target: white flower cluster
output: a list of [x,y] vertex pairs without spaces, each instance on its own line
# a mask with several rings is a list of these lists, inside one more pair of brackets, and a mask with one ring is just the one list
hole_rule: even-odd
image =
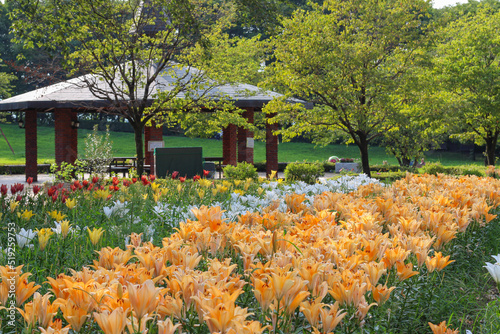
[[286,213],[287,207],[285,201],[286,195],[294,193],[299,194],[306,194],[304,204],[310,206],[313,204],[315,196],[325,192],[331,192],[346,193],[354,191],[360,186],[372,183],[380,184],[378,180],[370,178],[364,174],[356,176],[346,176],[333,180],[323,180],[319,183],[311,185],[300,181],[289,185],[284,185],[277,182],[264,183],[261,186],[265,191],[262,198],[251,195],[245,195],[241,196],[233,192],[230,203],[225,203],[221,206],[225,211],[225,217],[231,220],[235,220],[238,215],[244,214],[249,211],[262,213],[262,209],[276,202],[279,202],[278,210]]
[[[230,199],[224,202],[214,202],[209,205],[214,206],[218,206],[225,211],[221,216],[229,221],[236,221],[238,216],[242,215],[249,211],[262,213],[262,209],[274,203],[279,203],[278,209],[283,212],[287,212],[287,206],[284,200],[287,194],[295,193],[306,195],[305,205],[312,205],[315,196],[327,191],[345,193],[355,191],[359,186],[374,183],[379,183],[379,181],[368,177],[364,174],[356,176],[343,176],[335,180],[323,180],[319,183],[311,185],[303,182],[298,182],[288,185],[283,184],[275,181],[261,184],[263,191],[261,196],[251,195],[252,194],[241,195],[238,193],[232,193]],[[145,226],[144,234],[145,240],[151,239],[154,235],[155,231],[155,223],[162,224],[173,228],[178,227],[179,222],[183,221],[196,219],[191,210],[196,206],[191,205],[183,206],[166,203],[159,203],[153,207],[153,211],[157,217],[157,221],[152,220],[149,225]],[[103,208],[104,214],[109,218],[124,218],[130,212],[130,208],[127,207],[128,203],[124,202],[115,201],[113,206]],[[119,233],[121,228],[114,226],[109,229],[113,233]],[[140,218],[133,216],[131,219],[134,224],[140,222]],[[129,232],[122,231],[125,234],[124,239]]]
[[[237,193],[232,193],[230,200],[223,202],[214,202],[210,206],[219,206],[225,211],[222,216],[230,221],[235,221],[239,215],[244,215],[247,211],[254,212],[262,212],[262,209],[276,202],[276,200],[279,204],[278,209],[286,213],[287,207],[284,200],[286,195],[291,193],[304,194],[306,195],[305,205],[312,205],[315,196],[327,191],[334,192],[348,193],[356,190],[359,186],[374,183],[380,184],[378,180],[370,178],[364,174],[356,176],[343,176],[335,180],[323,180],[319,183],[311,185],[303,182],[297,182],[290,185],[285,185],[276,181],[262,184],[261,186],[264,190],[261,196],[249,195],[241,195]],[[176,227],[180,221],[184,221],[188,219],[194,220],[195,218],[191,211],[194,206],[188,206],[182,207],[163,203],[155,206],[153,210],[161,219],[163,223],[171,226]]]
[[124,201],[126,202],[115,201],[113,206],[111,207],[103,207],[103,210],[106,216],[109,218],[113,215],[118,215],[116,216],[124,217],[129,211],[130,210],[126,208],[128,202]]

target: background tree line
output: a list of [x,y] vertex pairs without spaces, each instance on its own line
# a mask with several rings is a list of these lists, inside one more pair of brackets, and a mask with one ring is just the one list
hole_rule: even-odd
[[[152,0],[143,2],[161,10],[145,20],[146,25],[156,24],[163,17],[163,29],[170,27],[173,34],[182,34],[183,43],[166,58],[124,53],[117,57],[98,40],[121,40],[115,45],[139,46],[154,53],[171,49],[176,39],[158,40],[158,36],[130,38],[132,25],[136,28],[141,24],[133,20],[140,2],[131,0],[62,2],[50,0],[8,0],[0,6],[0,35],[2,66],[0,80],[2,98],[84,73],[96,73],[104,77],[105,70],[127,61],[177,61],[197,67],[221,83],[248,82],[285,94],[285,98],[269,103],[264,110],[281,126],[280,133],[285,140],[300,136],[322,145],[341,139],[358,145],[364,172],[369,174],[368,146],[380,142],[406,166],[419,160],[425,151],[438,145],[451,136],[462,141],[485,146],[486,164],[495,164],[495,152],[500,131],[499,118],[500,68],[498,54],[500,50],[500,0],[471,1],[465,4],[435,10],[427,0],[383,1],[368,0],[324,1],[289,0]],[[120,115],[142,126],[152,119],[158,123],[179,124],[195,133],[209,135],[231,122],[243,125],[238,111],[227,106],[213,105],[214,110],[223,110],[216,120],[207,121],[204,114],[185,112],[201,105],[202,97],[191,94],[190,103],[181,103],[172,96],[158,96],[158,106]],[[105,13],[124,24],[120,32],[112,25],[104,27],[101,20]],[[315,103],[312,109],[284,102],[291,96]],[[97,55],[88,51],[88,44],[99,50]],[[99,16],[91,16],[94,8],[99,8]],[[106,58],[105,67],[95,61]],[[200,90],[201,81],[192,83]],[[42,15],[51,12],[59,15]]]

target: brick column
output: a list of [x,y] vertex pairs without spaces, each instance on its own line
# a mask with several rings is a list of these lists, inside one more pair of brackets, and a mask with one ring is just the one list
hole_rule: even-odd
[[32,177],[34,182],[38,181],[37,177],[38,173],[37,168],[37,110],[27,110],[25,113],[25,147],[26,167],[25,172],[26,180],[30,177]]
[[237,161],[236,143],[237,137],[237,128],[234,124],[230,124],[229,126],[223,129],[223,164],[228,165],[236,165]]
[[241,127],[237,127],[237,160],[238,162],[242,162],[247,160],[247,146],[246,144],[247,130]]
[[[278,170],[278,137],[275,135],[273,135],[273,131],[276,131],[278,128],[278,124],[271,124],[268,122],[266,122],[266,175],[269,176],[273,170],[276,171]],[[273,115],[268,115],[267,118],[273,117]]]
[[162,141],[163,139],[163,128],[161,127],[157,128],[155,123],[153,121],[151,127],[146,126],[144,131],[145,135],[145,164],[151,166],[151,171],[150,173],[154,175],[155,174],[154,163],[154,153],[153,151],[149,152],[148,149],[148,142],[151,141]]
[[[71,162],[73,164],[78,157],[78,128],[70,126],[70,152],[72,152],[71,158],[69,159],[73,160]],[[76,122],[78,119],[77,115],[78,116],[77,112],[71,112],[71,122]]]
[[[248,145],[249,141],[253,143],[253,132],[247,130],[241,127],[238,127],[238,162],[242,162],[244,161],[253,164],[253,158],[254,154],[253,145]],[[243,115],[247,120],[247,122],[253,124],[254,122],[254,108],[247,108]]]
[[71,121],[77,115],[70,109],[57,109],[54,111],[55,127],[55,152],[56,164],[60,165],[62,162],[73,163],[77,157],[77,149],[76,136],[77,130],[71,127]]

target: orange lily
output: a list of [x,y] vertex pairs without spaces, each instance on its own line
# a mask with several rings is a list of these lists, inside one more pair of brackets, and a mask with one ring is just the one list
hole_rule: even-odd
[[123,331],[126,325],[126,313],[120,307],[110,312],[106,310],[99,313],[95,312],[93,314],[95,319],[99,326],[104,332],[106,334],[122,334]]
[[406,280],[407,279],[419,273],[418,271],[413,271],[413,265],[411,262],[407,264],[401,261],[400,261],[396,263],[397,270],[397,274],[400,281]]
[[256,298],[264,312],[267,311],[271,303],[274,298],[274,292],[272,288],[272,284],[268,281],[264,281],[258,278],[253,279],[254,290],[254,294]]
[[442,321],[439,325],[435,325],[429,322],[430,323],[428,323],[433,333],[434,334],[458,334],[459,332],[459,330],[454,330],[447,328],[446,323],[446,321]]
[[72,329],[76,332],[79,332],[81,328],[89,317],[87,310],[80,307],[71,299],[63,300],[65,299],[59,299],[55,301],[58,302],[60,308],[63,314],[64,319],[70,324]]
[[39,324],[43,328],[47,328],[52,321],[53,318],[57,313],[59,306],[55,303],[51,303],[49,299],[53,296],[48,293],[42,296],[37,292],[35,292],[33,298],[33,308],[34,312]]
[[143,284],[139,285],[127,284],[128,290],[130,303],[134,311],[137,318],[140,319],[147,314],[151,314],[157,307],[158,303],[158,299],[157,297],[160,291],[160,289],[155,286],[152,280],[146,280]]
[[389,288],[386,287],[388,286],[379,284],[375,287],[372,288],[372,294],[374,299],[378,304],[380,306],[388,300],[390,296],[390,293],[396,288],[393,286]]
[[324,308],[320,308],[320,316],[322,327],[322,333],[328,333],[332,332],[335,328],[342,320],[347,314],[346,312],[342,312],[339,308],[338,302],[336,302],[332,305],[329,305]]
[[181,324],[178,324],[174,325],[169,317],[168,319],[167,319],[163,321],[161,320],[157,322],[158,326],[158,334],[174,334],[177,328],[181,326]]
[[450,256],[450,255],[443,257],[441,252],[436,252],[432,258],[427,258],[425,262],[429,273],[434,272],[432,271],[437,270],[439,271],[443,269],[449,264],[455,261],[453,260],[449,260]]

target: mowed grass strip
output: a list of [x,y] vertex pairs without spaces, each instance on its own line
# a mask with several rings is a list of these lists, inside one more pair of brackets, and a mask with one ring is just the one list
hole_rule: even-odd
[[[323,147],[308,143],[287,142],[279,144],[279,162],[286,162],[305,161],[309,162],[326,160],[332,155],[349,158],[359,158],[359,151],[356,145],[328,145]],[[25,130],[20,128],[15,124],[0,124],[0,126],[15,152],[13,155],[4,137],[0,135],[0,165],[12,165],[25,164]],[[203,156],[222,156],[222,140],[199,138],[191,138],[180,136],[165,136],[164,139],[166,147],[203,147]],[[53,127],[45,126],[38,126],[38,163],[53,163],[55,158],[55,135]],[[471,161],[469,154],[449,152],[428,152],[426,156],[426,161],[431,162],[440,161],[443,165],[450,166],[470,164],[483,165],[481,158]],[[135,156],[135,145],[133,133],[121,132],[111,132],[111,139],[113,143],[114,156]],[[384,147],[372,146],[369,151],[370,165],[381,164],[385,161],[392,165],[397,165],[397,161],[392,155],[388,155]],[[264,142],[256,141],[254,151],[254,162],[264,161],[266,152]],[[84,140],[91,130],[79,129],[78,134],[78,154],[82,158],[85,151],[85,145]]]

